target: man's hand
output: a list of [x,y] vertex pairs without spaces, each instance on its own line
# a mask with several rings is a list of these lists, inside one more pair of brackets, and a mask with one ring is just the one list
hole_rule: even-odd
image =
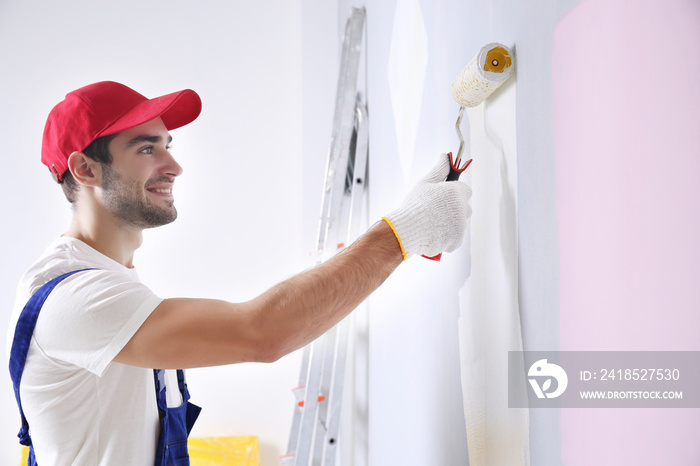
[[394,231],[402,249],[404,260],[414,254],[420,254],[432,257],[442,252],[451,252],[458,248],[462,242],[466,229],[467,221],[471,214],[469,202],[472,192],[469,186],[459,181],[444,182],[450,170],[450,162],[448,154],[442,154],[438,163],[429,174],[410,191],[401,207],[384,218]]

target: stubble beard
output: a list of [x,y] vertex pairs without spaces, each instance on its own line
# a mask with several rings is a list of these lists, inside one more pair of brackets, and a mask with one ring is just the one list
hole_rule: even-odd
[[[172,200],[168,201],[166,208],[153,204],[146,198],[142,194],[145,187],[135,181],[131,182],[117,173],[108,165],[102,165],[104,199],[105,203],[115,217],[123,221],[129,225],[144,229],[162,226],[173,222],[177,217],[177,211]],[[163,181],[172,182],[172,178],[164,178],[153,181],[157,183]]]

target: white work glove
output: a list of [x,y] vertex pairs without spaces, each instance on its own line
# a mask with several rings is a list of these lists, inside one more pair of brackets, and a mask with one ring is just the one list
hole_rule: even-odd
[[444,252],[451,252],[458,248],[463,241],[468,219],[471,215],[469,203],[472,191],[468,185],[459,181],[444,182],[450,170],[450,159],[448,154],[442,154],[438,163],[429,174],[416,185],[408,194],[401,207],[383,218],[392,228],[400,244],[405,261],[412,254],[419,254],[432,257]]

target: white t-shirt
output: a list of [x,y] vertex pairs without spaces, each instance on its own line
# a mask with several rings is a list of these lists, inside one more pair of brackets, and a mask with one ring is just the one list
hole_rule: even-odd
[[42,307],[31,342],[20,386],[20,395],[24,412],[29,424],[38,465],[153,465],[159,426],[159,421],[152,370],[111,362],[162,300],[140,282],[135,269],[128,269],[75,238],[61,237],[52,244],[22,278],[17,290],[17,298],[8,333],[8,357],[18,316],[33,293],[46,282],[65,273],[85,268],[98,268],[72,275],[56,286]]

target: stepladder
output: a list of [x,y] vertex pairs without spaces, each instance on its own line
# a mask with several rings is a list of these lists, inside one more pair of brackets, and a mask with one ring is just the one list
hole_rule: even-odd
[[[315,262],[319,264],[327,260],[353,241],[359,234],[367,185],[369,129],[366,99],[358,84],[364,40],[366,16],[364,8],[352,8],[346,23],[343,37],[331,142],[326,164],[318,231]],[[349,322],[346,318],[303,349],[298,388],[294,388],[295,401],[287,453],[282,459],[283,466],[330,466],[337,465],[346,360],[348,351]]]

